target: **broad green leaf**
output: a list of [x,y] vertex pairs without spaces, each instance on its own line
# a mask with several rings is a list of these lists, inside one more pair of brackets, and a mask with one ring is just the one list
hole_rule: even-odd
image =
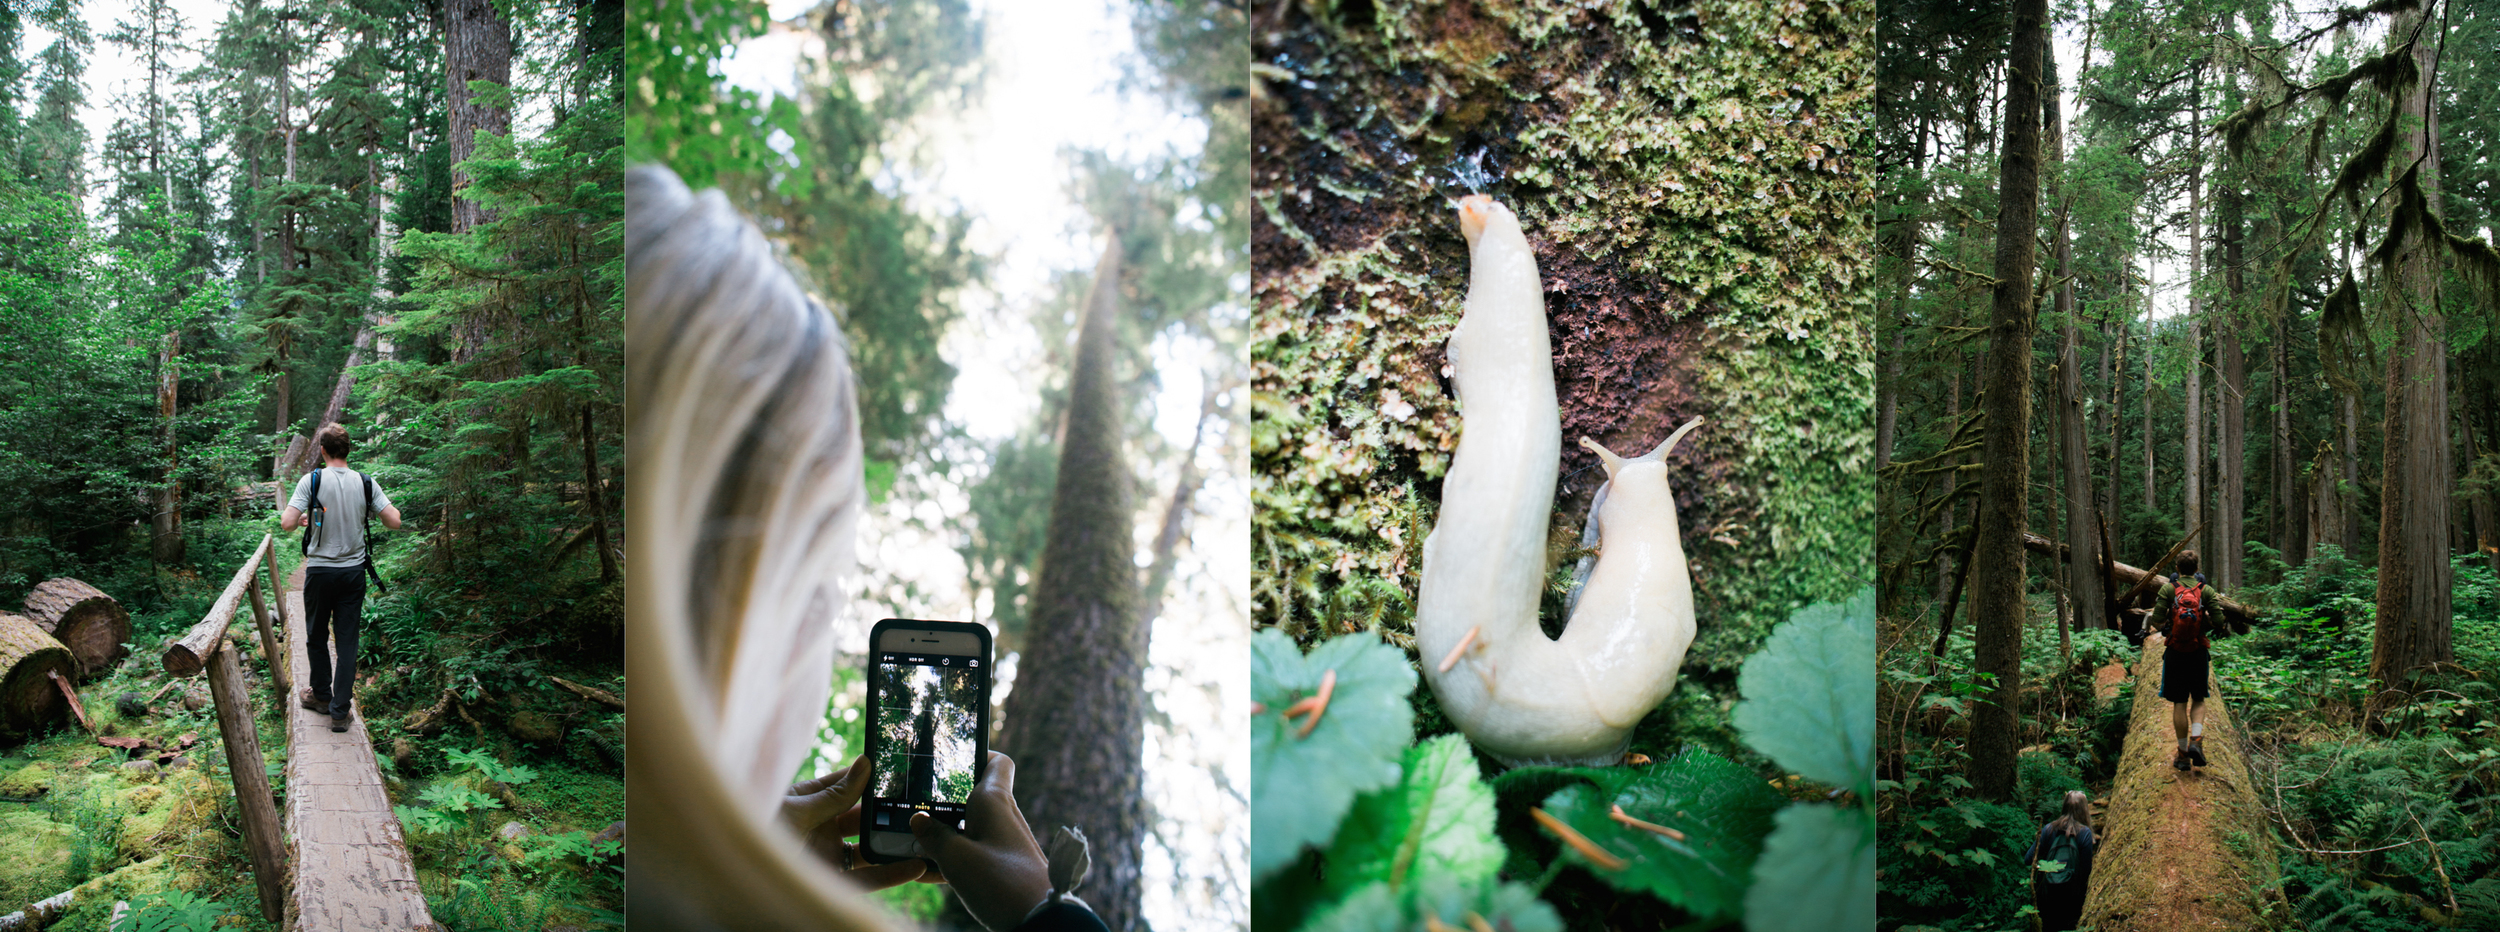
[[1755,868],[1756,882],[1745,898],[1747,932],[1832,932],[1836,930],[1871,930],[1875,928],[1875,872],[1874,825],[1864,809],[1800,803],[1783,810]]
[[[1621,870],[1599,868],[1565,845],[1566,855],[1615,888],[1646,892],[1704,919],[1737,917],[1741,911],[1753,866],[1774,823],[1774,815],[1787,801],[1753,772],[1699,748],[1689,748],[1673,759],[1645,767],[1589,768],[1574,770],[1594,783],[1564,788],[1545,801],[1546,810],[1627,864]],[[1630,818],[1682,832],[1681,839],[1626,824],[1611,817],[1616,805]]]
[[[1412,740],[1412,710],[1407,700],[1417,676],[1402,652],[1370,636],[1348,636],[1321,642],[1305,657],[1283,633],[1270,629],[1259,632],[1253,641],[1253,700],[1265,708],[1253,717],[1253,875],[1259,878],[1293,859],[1303,846],[1329,841],[1358,794],[1396,783],[1401,775],[1400,753]],[[1318,724],[1306,735],[1300,734],[1307,717],[1287,722],[1283,713],[1301,698],[1316,694],[1329,670],[1336,674],[1333,692]]]
[[1328,853],[1327,899],[1376,881],[1386,882],[1393,891],[1402,891],[1421,878],[1443,877],[1469,883],[1494,877],[1507,854],[1494,834],[1495,804],[1491,789],[1478,779],[1476,761],[1463,735],[1449,733],[1407,750],[1399,784],[1360,796],[1338,830]]
[[1337,905],[1321,911],[1300,929],[1304,932],[1406,932],[1424,924],[1426,914],[1456,928],[1469,929],[1471,912],[1492,927],[1510,932],[1562,932],[1560,916],[1525,885],[1500,883],[1489,878],[1466,883],[1449,878],[1434,878],[1419,882],[1407,896],[1391,890],[1384,881],[1363,886]]
[[1772,633],[1763,649],[1745,662],[1738,682],[1743,698],[1730,716],[1745,741],[1791,773],[1856,792],[1864,799],[1873,796],[1873,726],[1875,699],[1874,628],[1874,591],[1869,586],[1844,605],[1817,604],[1798,611]]

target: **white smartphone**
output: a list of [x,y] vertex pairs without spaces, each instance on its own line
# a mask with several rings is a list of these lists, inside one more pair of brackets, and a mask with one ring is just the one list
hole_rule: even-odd
[[872,763],[871,782],[862,813],[862,849],[870,862],[884,863],[922,856],[909,825],[913,814],[922,812],[964,831],[969,796],[981,777],[986,760],[991,669],[991,635],[981,624],[887,618],[872,628],[868,672],[866,745]]

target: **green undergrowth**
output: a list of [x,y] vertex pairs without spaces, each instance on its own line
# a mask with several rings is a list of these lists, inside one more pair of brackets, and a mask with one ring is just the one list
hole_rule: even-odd
[[[2495,928],[2500,912],[2500,689],[2500,586],[2479,556],[2456,560],[2452,630],[2458,663],[2418,677],[2409,696],[2369,709],[2375,572],[2331,548],[2274,582],[2232,593],[2264,612],[2266,624],[2214,643],[2214,676],[2240,731],[2268,834],[2242,843],[2274,846],[2284,877],[2279,889],[2258,891],[2268,927],[2376,931],[2426,927]],[[2030,928],[2030,887],[2021,854],[2070,788],[2106,799],[2132,708],[2134,681],[2122,681],[2111,699],[2092,697],[2093,669],[2137,655],[2114,631],[2074,631],[2070,653],[2061,650],[2050,601],[2035,597],[2026,634],[2017,791],[2004,803],[1973,798],[1966,780],[1968,710],[1983,681],[1972,669],[1966,620],[1942,657],[1933,656],[1934,619],[1884,619],[1881,651],[1882,794],[1880,928],[2010,930]]]
[[[1810,606],[1792,615],[1743,666],[1729,718],[1749,753],[1735,761],[1697,740],[1659,749],[1648,762],[1612,767],[1524,767],[1505,770],[1474,752],[1463,735],[1419,718],[1411,696],[1427,693],[1413,656],[1373,635],[1356,633],[1301,646],[1276,628],[1261,630],[1253,643],[1253,813],[1253,926],[1286,930],[1403,929],[1438,921],[1456,927],[1491,925],[1517,931],[1740,927],[1758,932],[1861,927],[1872,920],[1874,870],[1872,680],[1863,660],[1873,646],[1872,589],[1847,603]],[[1317,721],[1285,717],[1296,703],[1323,690],[1329,695]]]

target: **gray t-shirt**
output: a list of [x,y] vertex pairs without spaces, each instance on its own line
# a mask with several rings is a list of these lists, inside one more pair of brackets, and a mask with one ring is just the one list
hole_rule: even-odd
[[[307,567],[356,567],[362,565],[366,557],[365,531],[368,505],[375,511],[393,506],[378,482],[373,486],[374,502],[365,502],[365,484],[354,470],[326,465],[321,471],[320,494],[325,513],[321,529],[304,528],[304,533],[311,535],[311,546],[304,562]],[[309,520],[313,474],[309,473],[299,481],[288,505],[307,514]]]

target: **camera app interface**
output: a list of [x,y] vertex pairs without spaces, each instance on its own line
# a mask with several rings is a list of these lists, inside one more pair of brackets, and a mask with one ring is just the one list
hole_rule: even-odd
[[879,731],[871,796],[874,829],[908,833],[911,814],[922,810],[962,831],[968,798],[975,784],[982,677],[986,674],[977,657],[881,651],[876,670]]

